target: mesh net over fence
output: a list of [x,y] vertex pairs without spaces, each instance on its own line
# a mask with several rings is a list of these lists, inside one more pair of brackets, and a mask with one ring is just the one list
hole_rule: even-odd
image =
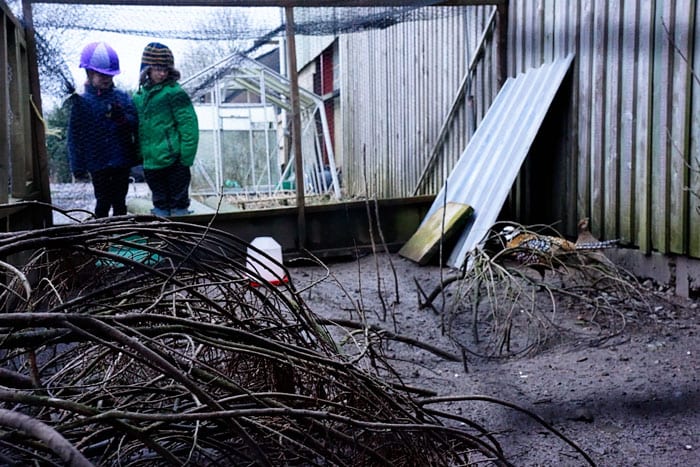
[[[97,213],[98,217],[123,213],[124,182],[109,192],[114,177],[124,180],[124,173],[113,174],[103,183],[83,166],[74,167],[69,162],[69,120],[74,113],[80,114],[73,124],[84,132],[78,141],[94,143],[93,153],[84,157],[109,159],[116,144],[104,142],[106,121],[120,118],[122,105],[104,98],[85,112],[76,112],[76,107],[85,110],[86,70],[79,67],[83,46],[101,40],[112,46],[120,61],[120,73],[114,76],[114,85],[131,97],[139,91],[144,46],[155,41],[171,48],[175,67],[180,73],[179,83],[190,98],[197,116],[199,137],[195,157],[182,176],[191,178],[175,184],[174,193],[168,193],[173,184],[170,180],[158,186],[163,174],[153,174],[154,185],[147,183],[149,161],[136,160],[129,169],[129,189],[126,196],[128,213],[148,214],[155,206],[155,214],[170,215],[235,210],[239,202],[267,198],[293,205],[297,186],[303,181],[305,195],[341,197],[342,169],[335,161],[332,123],[333,101],[323,96],[336,85],[321,82],[323,77],[314,78],[315,83],[300,83],[303,174],[295,174],[290,112],[290,85],[287,72],[285,12],[282,8],[175,7],[163,2],[163,6],[79,5],[32,3],[32,12],[36,35],[43,102],[47,119],[52,184],[83,183],[79,189],[106,199],[108,210],[94,201],[85,206],[67,206],[68,201],[57,197],[56,203],[65,208],[81,207]],[[404,22],[426,21],[464,14],[465,7],[435,7],[433,2],[416,2],[409,6],[365,8],[294,8],[294,30],[301,50],[296,54],[303,65],[304,38],[323,42],[326,37],[384,28]],[[192,203],[152,203],[152,191],[169,197],[181,195],[184,183]],[[178,160],[178,148],[170,146],[172,153],[162,156]],[[21,18],[20,2],[8,2]],[[136,148],[144,142],[134,141]]]

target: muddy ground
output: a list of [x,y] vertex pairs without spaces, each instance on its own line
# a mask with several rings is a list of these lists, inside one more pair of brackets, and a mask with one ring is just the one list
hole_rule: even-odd
[[[313,311],[325,318],[357,320],[361,309],[367,321],[395,333],[421,341],[454,356],[466,355],[466,361],[452,361],[415,346],[392,342],[384,350],[406,385],[429,389],[439,396],[478,395],[509,402],[541,418],[585,451],[595,465],[603,466],[700,466],[700,316],[697,302],[679,299],[648,281],[639,285],[642,306],[627,308],[636,297],[616,304],[604,291],[600,298],[620,309],[609,317],[591,315],[591,310],[571,304],[544,312],[547,318],[530,329],[518,328],[511,329],[512,349],[492,345],[499,337],[480,328],[480,344],[475,344],[470,313],[455,313],[463,300],[459,281],[451,284],[425,307],[426,298],[451,271],[437,266],[420,266],[397,255],[384,254],[328,264],[328,268],[306,262],[289,264],[291,279]],[[495,435],[512,463],[519,466],[568,466],[591,465],[576,451],[527,413],[492,401],[442,403],[434,407],[463,416],[488,428]],[[535,288],[533,294],[547,296],[546,289]]]
[[[438,395],[479,395],[512,403],[542,419],[583,449],[597,466],[700,466],[700,311],[697,301],[679,299],[649,281],[640,281],[637,296],[617,302],[603,290],[598,298],[613,308],[619,307],[616,313],[600,312],[596,315],[576,301],[559,304],[553,311],[546,288],[534,288],[535,307],[542,305],[541,321],[530,327],[513,328],[509,348],[498,345],[499,332],[489,335],[488,324],[480,323],[489,312],[481,309],[478,331],[481,341],[475,344],[472,314],[464,306],[465,298],[459,281],[451,284],[425,307],[426,298],[452,270],[435,266],[420,266],[397,255],[383,254],[328,264],[328,269],[308,262],[288,264],[293,282],[313,311],[325,318],[358,321],[362,309],[366,320],[387,330],[428,344],[457,358],[455,362],[415,346],[392,342],[385,346],[385,354],[406,385],[427,389]],[[483,425],[494,433],[512,463],[518,466],[571,466],[590,465],[581,455],[526,413],[491,402],[451,402],[434,406]],[[57,206],[90,209],[94,201],[90,190],[76,190],[73,184],[52,188]],[[335,331],[339,338],[347,337],[343,332]]]

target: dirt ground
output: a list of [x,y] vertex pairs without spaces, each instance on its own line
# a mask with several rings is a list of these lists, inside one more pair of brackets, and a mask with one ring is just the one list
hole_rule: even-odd
[[[429,308],[422,305],[428,295],[450,271],[436,266],[420,266],[397,255],[385,254],[321,266],[306,262],[289,264],[291,279],[313,311],[323,317],[358,321],[358,310],[364,310],[365,320],[389,331],[415,339],[456,356],[463,355],[455,340],[466,348],[466,361],[452,361],[415,346],[391,341],[384,350],[406,385],[433,390],[438,396],[479,395],[511,403],[539,417],[584,450],[596,466],[700,466],[700,316],[697,302],[678,299],[648,281],[643,284],[646,307],[641,312],[621,312],[615,331],[596,335],[584,332],[552,333],[527,352],[497,359],[473,355],[466,339],[454,339],[454,335],[471,336],[472,324],[467,313],[452,322],[450,333],[444,332],[450,308],[460,301],[458,281],[446,287]],[[434,407],[465,417],[488,428],[496,437],[512,463],[519,466],[568,466],[591,465],[580,454],[527,413],[493,401],[447,402]],[[558,309],[550,321],[568,330],[582,321],[585,310]]]
[[[464,301],[457,282],[451,284],[431,302],[433,307],[423,307],[427,297],[453,271],[435,266],[420,266],[397,255],[384,254],[328,264],[329,269],[308,262],[288,264],[292,280],[312,310],[324,318],[359,321],[359,309],[367,321],[389,331],[434,346],[461,361],[454,361],[413,345],[390,342],[383,351],[406,385],[427,389],[440,396],[477,395],[511,403],[541,418],[585,451],[597,466],[700,466],[700,312],[698,301],[679,299],[647,280],[639,292],[649,302],[634,313],[626,309],[628,303],[616,302],[603,291],[599,299],[621,310],[614,320],[607,320],[599,330],[591,329],[591,310],[568,304],[542,314],[546,315],[547,339],[543,341],[540,329],[514,329],[511,339],[515,347],[532,345],[531,351],[497,358],[473,355],[485,353],[485,343],[494,342],[485,329],[478,329],[485,342],[474,343],[472,315],[463,311],[451,320]],[[442,403],[434,407],[466,418],[487,427],[495,435],[511,462],[518,466],[571,466],[590,465],[576,451],[528,414],[490,401]],[[91,209],[91,194],[69,185],[65,193],[56,187],[55,198],[65,207]],[[537,290],[538,300],[547,301],[546,290]],[[465,348],[466,363],[459,358]],[[339,338],[348,337],[337,330]]]

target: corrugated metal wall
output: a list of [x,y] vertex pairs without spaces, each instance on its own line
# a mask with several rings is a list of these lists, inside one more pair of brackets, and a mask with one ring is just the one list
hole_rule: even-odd
[[[700,123],[700,43],[699,12],[695,0],[537,0],[510,0],[508,23],[508,76],[575,52],[566,135],[551,135],[556,141],[558,182],[562,199],[553,200],[547,208],[562,222],[556,227],[568,234],[575,234],[575,222],[582,216],[591,216],[594,233],[605,238],[619,237],[646,252],[655,251],[700,257]],[[341,36],[342,92],[346,189],[349,194],[388,197],[412,195],[472,52],[493,7],[453,7],[463,13],[432,21],[402,24],[383,30]],[[444,152],[419,193],[437,193],[468,141],[469,128],[466,105],[462,105],[449,133]],[[495,97],[495,48],[490,44],[485,60],[479,67],[471,89],[477,123]]]
[[692,0],[658,1],[591,0],[576,2],[560,0],[510,1],[508,57],[509,75],[572,52],[577,56],[574,66],[572,106],[573,120],[570,154],[578,171],[576,179],[576,199],[569,201],[578,208],[566,221],[570,231],[576,217],[590,215],[595,232],[607,238],[620,237],[647,252],[652,250],[700,257],[700,216],[698,198],[700,194],[698,136],[698,100],[700,64],[700,35],[696,2]]
[[[342,142],[344,181],[348,194],[381,198],[412,196],[426,165],[482,33],[494,7],[429,7],[440,10],[440,19],[402,23],[386,29],[340,36],[342,126],[344,134]],[[466,100],[460,104],[441,151],[437,155],[436,162],[418,193],[436,193],[468,143],[470,123],[470,108]],[[474,117],[479,121],[496,95],[494,49],[489,46],[484,59],[478,66],[472,82]]]

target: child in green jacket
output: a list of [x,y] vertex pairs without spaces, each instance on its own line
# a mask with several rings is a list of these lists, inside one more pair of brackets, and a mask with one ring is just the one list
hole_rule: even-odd
[[139,117],[139,141],[144,170],[145,179],[152,193],[153,208],[152,213],[159,216],[177,216],[189,214],[189,186],[191,179],[190,169],[193,164],[197,149],[199,136],[198,121],[190,98],[177,82],[181,75],[174,67],[174,59],[171,50],[163,44],[152,42],[145,47],[142,57],[140,86],[133,98]]

